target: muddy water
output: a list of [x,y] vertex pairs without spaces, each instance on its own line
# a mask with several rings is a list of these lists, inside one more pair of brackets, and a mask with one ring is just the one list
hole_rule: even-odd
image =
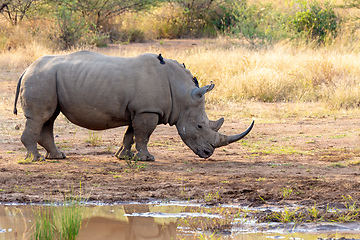
[[[261,240],[280,239],[304,240],[337,238],[360,239],[360,223],[354,222],[344,224],[334,223],[315,223],[297,225],[293,223],[286,224],[272,223],[259,223],[245,216],[251,214],[248,210],[244,210],[234,206],[218,207],[203,207],[186,203],[168,203],[166,204],[130,204],[108,205],[91,205],[83,207],[81,227],[77,239],[82,240],[140,239],[144,240],[149,239],[153,240],[190,239],[257,239]],[[21,239],[32,239],[34,229],[35,217],[38,213],[40,208],[59,209],[65,207],[53,206],[25,205],[0,205],[0,240]],[[216,236],[214,232],[220,233]]]

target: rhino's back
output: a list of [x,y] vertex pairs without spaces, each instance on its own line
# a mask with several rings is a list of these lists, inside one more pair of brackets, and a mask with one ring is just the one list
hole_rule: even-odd
[[162,122],[166,122],[171,108],[171,95],[167,80],[167,73],[156,58],[156,54],[145,54],[129,58],[113,57],[87,51],[81,51],[67,55],[55,56],[48,56],[40,59],[34,69],[37,74],[47,81],[49,85],[56,85],[56,91],[58,102],[60,109],[67,117],[71,121],[78,125],[91,129],[105,129],[130,124],[131,120],[135,114],[143,112],[154,112],[159,114]]

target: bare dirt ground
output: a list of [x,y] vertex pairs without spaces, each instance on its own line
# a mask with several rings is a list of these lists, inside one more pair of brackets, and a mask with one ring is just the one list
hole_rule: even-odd
[[[196,156],[181,140],[174,127],[160,125],[152,135],[148,149],[156,158],[156,162],[140,162],[129,164],[113,156],[121,142],[126,127],[99,132],[91,132],[71,124],[61,115],[55,123],[55,137],[58,147],[68,155],[66,159],[32,163],[20,164],[26,153],[20,139],[25,121],[21,111],[18,116],[12,114],[15,87],[22,70],[12,71],[1,69],[0,93],[2,103],[0,117],[0,202],[11,202],[30,203],[61,200],[65,196],[80,196],[92,201],[109,203],[129,201],[170,200],[191,200],[208,203],[230,203],[256,206],[269,203],[282,204],[294,203],[303,205],[344,203],[344,198],[349,196],[356,202],[360,197],[360,115],[356,116],[343,114],[340,118],[329,116],[296,116],[284,118],[282,114],[277,118],[266,119],[255,116],[255,125],[251,133],[243,140],[225,147],[218,148],[210,158],[202,159]],[[245,130],[250,123],[252,118],[248,116],[241,118],[245,103],[231,108],[225,104],[218,106],[209,106],[207,111],[211,118],[225,116],[225,123],[219,132],[231,134]],[[290,108],[280,103],[248,103],[253,112],[269,109],[285,111]]]

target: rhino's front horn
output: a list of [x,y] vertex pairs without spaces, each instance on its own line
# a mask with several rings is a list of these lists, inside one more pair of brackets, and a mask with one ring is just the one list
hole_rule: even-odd
[[220,118],[220,119],[216,121],[211,121],[210,119],[210,126],[213,130],[217,132],[221,127],[222,126],[224,122],[224,118]]
[[241,139],[247,135],[252,129],[254,125],[254,120],[253,120],[250,126],[242,133],[234,135],[228,136],[220,134],[220,138],[218,142],[215,147],[217,148],[218,147],[224,146],[237,141]]
[[205,93],[211,91],[214,87],[215,86],[212,82],[210,85],[207,85],[203,87],[194,89],[191,93],[191,96],[196,99],[200,99]]

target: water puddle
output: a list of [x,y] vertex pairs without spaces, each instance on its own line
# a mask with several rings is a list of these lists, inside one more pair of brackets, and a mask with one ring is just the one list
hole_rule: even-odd
[[64,225],[69,225],[74,228],[75,222],[79,222],[78,233],[76,239],[82,240],[115,239],[125,240],[130,239],[159,239],[163,240],[170,239],[257,239],[261,240],[278,239],[306,240],[319,239],[360,239],[360,222],[343,223],[329,222],[296,224],[292,223],[256,223],[256,217],[248,217],[256,212],[267,211],[269,209],[250,209],[233,206],[207,207],[195,204],[176,202],[177,203],[128,204],[106,205],[81,205],[77,207],[69,206],[29,205],[0,205],[0,240],[17,239],[36,239],[34,234],[46,234],[44,219],[51,223],[48,227],[52,234],[60,234]]

